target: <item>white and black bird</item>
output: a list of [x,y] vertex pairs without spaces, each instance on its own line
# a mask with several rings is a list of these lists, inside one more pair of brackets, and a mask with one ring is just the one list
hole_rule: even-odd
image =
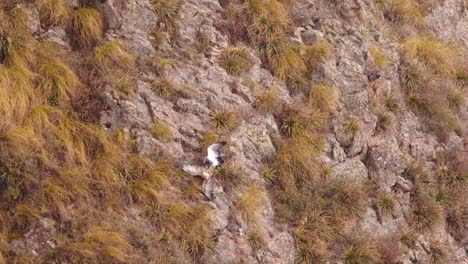
[[224,158],[225,154],[221,153],[221,148],[227,143],[224,141],[220,142],[218,142],[211,145],[207,148],[207,156],[203,158],[203,164],[205,164],[209,163],[212,167],[216,167],[224,162]]

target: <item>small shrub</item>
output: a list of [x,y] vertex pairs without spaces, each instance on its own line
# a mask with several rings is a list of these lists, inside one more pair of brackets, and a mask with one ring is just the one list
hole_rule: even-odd
[[67,6],[63,0],[40,0],[36,2],[37,6],[38,4],[41,23],[43,26],[48,27],[55,25],[61,25],[65,24],[69,16],[69,10]]
[[126,51],[125,47],[122,42],[118,41],[111,41],[98,46],[94,50],[94,59],[97,65],[103,69],[110,69],[116,66],[123,68],[128,68],[130,65],[132,60],[132,56]]
[[174,93],[174,86],[173,81],[165,78],[157,78],[157,79],[153,81],[153,84],[152,89],[155,94],[164,98],[168,98],[172,96]]
[[383,195],[379,195],[377,199],[377,204],[380,210],[383,214],[387,214],[389,215],[393,214],[393,213],[395,209],[395,201],[391,194],[381,194]]
[[221,110],[216,112],[215,112],[210,115],[211,123],[212,126],[218,129],[221,129],[234,130],[238,124],[239,123],[238,118],[234,112],[227,110]]
[[103,34],[103,23],[102,16],[99,10],[91,7],[78,8],[80,9],[75,10],[71,18],[71,26],[70,24],[71,37],[77,47],[82,48],[88,48],[93,46],[100,42],[101,42]]
[[241,74],[248,71],[252,68],[253,64],[252,59],[248,52],[247,48],[242,46],[230,48],[224,50],[221,56],[221,65],[229,74],[237,76]]
[[382,112],[378,114],[377,118],[376,129],[375,129],[377,133],[381,133],[387,131],[390,127],[392,124],[391,118],[389,114],[384,112]]
[[166,142],[172,140],[173,138],[173,134],[171,129],[165,122],[158,120],[157,120],[151,130],[151,132],[152,136],[159,140]]
[[170,32],[171,31],[175,28],[175,25],[174,20],[178,13],[180,7],[180,3],[179,0],[153,0],[153,5],[160,22],[164,23],[164,24]]
[[378,68],[382,68],[385,62],[385,54],[378,48],[374,46],[369,49],[369,53],[374,63]]

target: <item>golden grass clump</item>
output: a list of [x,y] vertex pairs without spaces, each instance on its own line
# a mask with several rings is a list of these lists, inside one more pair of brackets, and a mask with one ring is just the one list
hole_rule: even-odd
[[338,90],[334,87],[321,84],[323,85],[315,85],[311,88],[309,96],[309,103],[312,108],[320,109],[319,110],[324,113],[333,113],[336,109],[338,101]]
[[128,68],[132,62],[132,57],[126,50],[126,46],[120,41],[116,40],[114,41],[110,41],[98,46],[94,50],[94,59],[96,63],[100,68],[108,70],[117,66],[124,69]]
[[62,25],[66,23],[69,17],[70,10],[66,3],[62,0],[40,0],[35,2],[39,9],[41,24],[46,27],[50,27],[56,25]]
[[256,108],[262,112],[273,112],[273,113],[277,112],[280,108],[280,103],[276,95],[276,91],[272,88],[268,89],[261,95],[256,96]]
[[252,68],[253,64],[252,59],[246,47],[240,46],[239,47],[229,48],[224,50],[221,56],[221,65],[229,74],[238,76],[242,73],[246,72]]
[[164,122],[160,120],[156,120],[154,125],[151,129],[151,132],[152,136],[161,141],[165,142],[169,141],[173,139],[173,134],[171,128]]
[[103,35],[103,21],[101,12],[97,9],[90,7],[83,7],[74,11],[71,18],[70,30],[71,32],[71,37],[74,43],[74,45],[80,48],[88,48],[92,47],[101,42]]
[[133,248],[122,234],[114,231],[104,229],[100,227],[92,227],[83,237],[81,241],[72,243],[63,248],[65,261],[66,260],[73,262],[78,261],[86,263],[91,263],[94,261],[109,262],[126,262]]
[[180,9],[180,4],[179,0],[153,0],[153,5],[155,9],[156,13],[160,20],[160,22],[164,23],[165,26],[167,30],[171,31],[175,28],[175,24],[174,20],[178,13],[179,7]]
[[363,236],[351,237],[348,241],[345,242],[342,258],[344,264],[352,264],[379,263],[380,257],[378,250],[375,243],[369,239]]
[[311,46],[307,46],[304,48],[303,55],[303,59],[307,67],[309,72],[317,67],[317,65],[321,62],[327,57],[330,52],[330,47],[327,43],[323,42],[319,42]]
[[430,197],[426,194],[421,194],[418,198],[416,202],[415,207],[412,213],[412,220],[415,226],[418,230],[425,231],[429,231],[434,229],[436,225],[440,223],[442,219],[442,214],[441,207],[437,203],[434,198]]
[[422,26],[424,23],[424,15],[421,8],[419,4],[416,0],[391,0],[385,1],[384,8],[384,14],[386,18],[396,24],[413,24],[417,26]]
[[174,93],[174,84],[172,80],[164,78],[158,78],[153,81],[153,85],[152,89],[155,93],[155,94],[164,98],[168,98],[172,96]]
[[262,200],[261,192],[256,186],[252,186],[249,190],[242,194],[241,198],[237,201],[235,205],[237,210],[243,215],[248,222],[253,223],[258,219],[259,209],[262,205],[263,198]]
[[240,121],[239,122],[239,117],[233,112],[229,110],[224,109],[219,111],[215,112],[210,115],[211,123],[211,124],[214,128],[221,129],[233,130],[236,128]]
[[377,67],[382,68],[385,62],[385,55],[382,50],[377,47],[374,46],[369,49],[369,53],[372,59],[372,60]]
[[385,215],[390,215],[394,213],[396,202],[392,195],[390,194],[382,194],[377,197],[377,205],[381,212]]
[[429,37],[413,37],[406,40],[402,43],[402,51],[405,61],[411,65],[420,64],[424,65],[428,70],[435,74],[440,74],[444,76],[452,76],[457,68],[459,61],[459,56],[461,52],[459,48],[451,44]]
[[[73,97],[76,93],[77,88],[80,84],[78,77],[68,64],[67,64],[60,59],[61,54],[55,51],[58,48],[46,42],[42,42],[38,50],[39,51],[38,62],[38,73],[40,74],[41,80],[39,86],[38,86],[48,103],[52,105],[64,105],[70,102]],[[54,53],[58,54],[53,55]]]

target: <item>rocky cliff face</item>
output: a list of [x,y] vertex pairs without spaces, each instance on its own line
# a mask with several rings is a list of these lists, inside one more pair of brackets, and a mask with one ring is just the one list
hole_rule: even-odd
[[[123,92],[123,82],[96,82],[94,88],[102,97],[98,117],[100,126],[111,134],[122,132],[134,141],[134,149],[138,154],[156,159],[165,158],[189,164],[198,163],[208,134],[227,141],[228,165],[236,164],[236,185],[226,184],[215,175],[211,200],[199,195],[195,198],[206,206],[213,238],[211,247],[197,260],[201,263],[317,263],[312,259],[297,257],[303,253],[295,231],[298,225],[277,218],[279,202],[265,172],[274,159],[284,134],[276,112],[258,110],[258,96],[273,88],[278,102],[294,105],[307,94],[291,92],[288,82],[272,73],[255,46],[250,43],[244,43],[253,64],[249,70],[239,75],[229,74],[222,64],[222,51],[239,45],[229,31],[226,15],[229,5],[237,1],[197,0],[180,0],[172,20],[165,19],[150,0],[106,0],[95,3],[105,22],[104,42],[116,40],[124,43],[135,62],[128,71],[119,73],[122,80],[128,80],[129,91]],[[414,29],[396,25],[389,20],[382,1],[365,0],[319,1],[284,1],[291,19],[288,41],[296,46],[326,43],[330,50],[328,57],[318,64],[311,77],[312,83],[323,83],[337,88],[338,102],[324,133],[324,147],[318,158],[329,179],[342,178],[373,186],[365,201],[365,209],[346,223],[345,233],[358,233],[384,246],[394,248],[395,255],[380,263],[467,263],[466,236],[466,196],[462,195],[462,225],[455,235],[447,225],[448,209],[441,209],[443,216],[430,230],[415,231],[412,246],[407,246],[399,239],[402,233],[415,228],[415,181],[408,177],[410,164],[421,164],[435,180],[440,169],[440,152],[457,155],[449,162],[460,162],[462,176],[466,178],[467,153],[465,144],[468,113],[464,104],[457,110],[458,128],[440,136],[427,127],[427,119],[411,108],[402,74],[406,66],[400,43],[405,39],[419,34]],[[468,46],[468,18],[465,0],[432,1],[424,17],[425,33],[462,47],[461,57],[465,57]],[[28,11],[29,27],[35,37],[46,39],[74,53],[73,42],[65,26],[43,27],[40,22],[39,13],[34,5],[22,4],[21,8]],[[37,256],[56,247],[46,237],[53,237],[55,232],[44,219],[24,237],[11,242],[17,252],[32,252]],[[234,113],[236,121],[231,129],[217,130],[213,122],[213,115],[222,112]],[[129,207],[123,223],[134,223],[141,220],[140,211]],[[255,191],[254,210],[240,210],[240,202]],[[372,257],[366,262],[353,262],[336,253],[329,263],[374,263]],[[392,197],[391,211],[386,213],[379,197],[384,194]],[[153,131],[158,121],[171,135],[168,139]],[[437,262],[438,248],[434,241],[439,241],[443,248],[444,261]],[[174,263],[187,263],[192,261],[180,255]],[[329,252],[341,252],[338,245],[328,245]],[[460,92],[466,99],[466,79]],[[73,8],[80,4],[74,1],[65,1]],[[155,230],[154,226],[144,224],[144,229]],[[142,258],[140,264],[152,258]],[[466,181],[462,185],[466,193]]]

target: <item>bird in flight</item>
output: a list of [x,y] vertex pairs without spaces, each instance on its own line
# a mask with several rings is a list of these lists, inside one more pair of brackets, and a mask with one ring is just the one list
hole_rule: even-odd
[[218,142],[211,145],[207,148],[207,156],[203,158],[203,164],[205,164],[209,163],[212,167],[216,167],[224,162],[224,161],[223,157],[226,156],[220,152],[221,148],[227,143],[225,141],[219,142]]
[[204,166],[185,164],[179,164],[179,166],[184,172],[193,176],[199,176],[203,178],[203,185],[202,183],[203,194],[210,200],[212,199],[212,195],[213,183],[210,177],[215,173],[215,168],[224,162],[225,155],[221,152],[221,148],[227,143],[224,141],[218,142],[211,145],[207,148],[207,156],[203,158],[202,162]]

